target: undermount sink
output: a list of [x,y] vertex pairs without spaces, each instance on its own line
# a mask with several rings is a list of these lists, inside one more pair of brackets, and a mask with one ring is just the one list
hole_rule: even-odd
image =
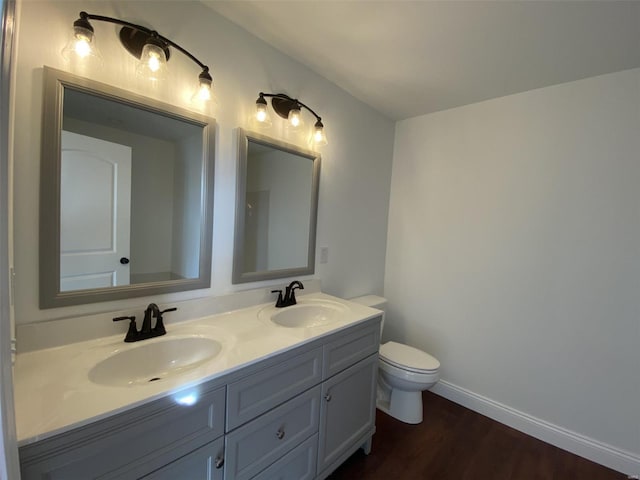
[[337,321],[348,309],[340,303],[327,301],[306,301],[306,302],[283,308],[270,310],[267,314],[268,316],[270,312],[269,320],[277,325],[288,328],[311,328],[326,325]]
[[170,377],[197,367],[215,358],[222,350],[221,344],[213,339],[195,336],[188,336],[159,339],[147,344],[143,341],[138,345],[121,350],[96,364],[89,372],[89,379],[95,383],[110,386],[126,386],[143,385]]

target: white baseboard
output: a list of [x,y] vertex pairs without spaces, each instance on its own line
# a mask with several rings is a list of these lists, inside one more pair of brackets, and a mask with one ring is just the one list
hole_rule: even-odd
[[631,476],[640,475],[640,455],[611,446],[534,417],[495,401],[445,381],[441,380],[430,390],[434,393],[531,436],[607,467]]

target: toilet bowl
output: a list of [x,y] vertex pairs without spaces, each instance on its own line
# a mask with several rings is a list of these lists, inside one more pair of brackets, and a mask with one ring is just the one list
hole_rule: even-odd
[[[378,387],[376,404],[377,408],[393,417],[406,423],[415,424],[421,423],[423,419],[422,396],[422,391],[429,389],[438,382],[440,364],[438,360],[422,350],[400,343],[390,341],[380,345],[379,358]],[[349,300],[369,307],[385,311],[387,301],[382,297],[370,295]],[[384,326],[384,314],[381,326],[381,333]]]

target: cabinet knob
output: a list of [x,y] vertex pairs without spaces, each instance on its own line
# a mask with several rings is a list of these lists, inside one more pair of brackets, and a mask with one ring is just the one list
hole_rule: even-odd
[[327,393],[324,397],[327,402],[330,402],[332,398],[332,395],[329,393]]
[[215,467],[217,469],[221,469],[224,464],[224,458],[219,456],[217,457],[216,457],[214,461]]
[[276,433],[276,437],[280,440],[284,438],[285,434],[285,432],[281,427]]

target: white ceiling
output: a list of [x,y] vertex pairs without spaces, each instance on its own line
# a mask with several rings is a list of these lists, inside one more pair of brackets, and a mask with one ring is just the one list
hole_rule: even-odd
[[202,0],[205,4],[251,33],[312,69],[391,119],[402,119],[537,88],[640,66],[640,1],[583,0],[481,1],[380,1],[368,0],[228,1]]

